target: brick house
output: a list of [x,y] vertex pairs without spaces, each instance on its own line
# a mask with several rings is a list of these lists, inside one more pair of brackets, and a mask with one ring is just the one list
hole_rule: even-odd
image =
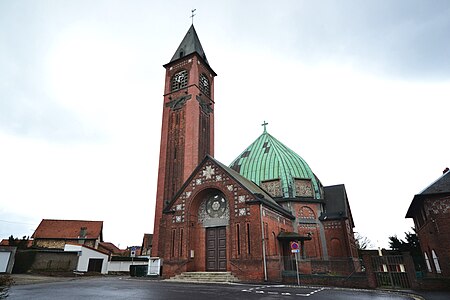
[[97,249],[100,242],[103,242],[103,221],[66,220],[43,219],[35,231],[32,236],[33,240],[33,246],[37,248],[64,249],[64,245],[69,243],[76,244],[85,245],[92,248]]
[[[265,121],[263,133],[228,166],[214,159],[214,79],[216,74],[209,64],[194,27],[191,26],[169,63],[163,65],[166,69],[160,155],[156,202],[152,255],[163,259],[163,277],[170,277],[186,271],[227,271],[244,281],[281,281],[286,274],[295,270],[291,252],[291,242],[297,242],[301,245],[302,273],[328,272],[349,274],[358,268],[356,244],[353,235],[354,224],[344,184],[325,187],[303,159],[267,132]],[[320,263],[331,260],[336,263]]]
[[146,256],[150,256],[151,254],[152,246],[153,234],[151,234],[145,233],[144,235],[142,244],[141,249],[141,253],[140,255]]
[[450,173],[447,167],[442,176],[426,188],[420,193],[414,196],[405,218],[413,218],[416,231],[420,241],[421,248],[426,264],[428,276],[445,277],[450,277],[450,183]]
[[98,245],[98,250],[103,251],[101,252],[107,253],[111,256],[126,256],[127,254],[127,250],[125,249],[119,249],[117,246],[110,242],[100,242]]

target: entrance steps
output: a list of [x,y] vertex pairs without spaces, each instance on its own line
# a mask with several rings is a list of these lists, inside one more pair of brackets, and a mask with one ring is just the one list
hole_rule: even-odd
[[226,283],[239,282],[239,279],[229,272],[184,272],[168,279],[166,281],[179,282],[207,282]]

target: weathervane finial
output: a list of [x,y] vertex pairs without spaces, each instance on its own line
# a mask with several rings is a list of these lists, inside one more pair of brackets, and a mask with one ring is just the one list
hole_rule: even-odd
[[192,24],[193,26],[194,15],[195,17],[194,11],[195,13],[196,9],[192,9],[191,11],[191,15],[190,18],[192,18]]
[[265,121],[262,122],[264,123],[260,125],[264,127],[264,132],[266,132],[266,126],[269,124]]

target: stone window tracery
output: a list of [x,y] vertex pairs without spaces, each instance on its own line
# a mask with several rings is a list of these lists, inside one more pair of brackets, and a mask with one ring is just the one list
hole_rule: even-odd
[[304,206],[300,208],[299,213],[299,218],[306,219],[315,219],[315,214],[313,210],[309,207],[308,206]]
[[220,191],[216,191],[207,195],[200,205],[198,213],[198,219],[201,224],[205,227],[224,226],[228,225],[230,217],[229,203],[225,197]]
[[277,180],[270,180],[262,181],[261,183],[261,187],[268,193],[273,197],[280,197],[282,196],[281,183],[279,179],[275,179]]
[[301,197],[312,197],[313,195],[311,180],[307,179],[295,179],[295,188],[296,196]]

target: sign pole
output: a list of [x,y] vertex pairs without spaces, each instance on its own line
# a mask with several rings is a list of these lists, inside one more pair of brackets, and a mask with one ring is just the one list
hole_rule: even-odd
[[298,255],[300,252],[300,248],[298,242],[293,241],[292,243],[291,241],[291,252],[294,253],[295,257],[296,266],[297,282],[299,286],[300,284],[299,276],[298,263]]

